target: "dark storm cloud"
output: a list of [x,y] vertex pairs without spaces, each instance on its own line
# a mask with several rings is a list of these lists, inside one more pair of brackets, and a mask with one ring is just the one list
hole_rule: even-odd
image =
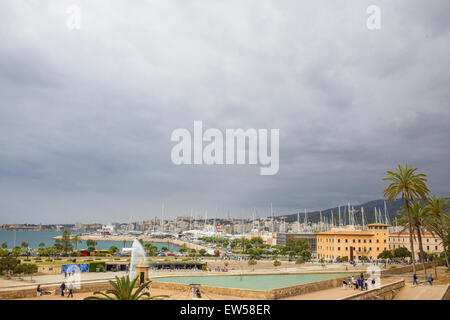
[[[369,1],[329,1],[320,3],[291,1],[150,1],[135,3],[96,1],[2,1],[0,13],[0,166],[1,222],[22,222],[125,221],[158,216],[164,201],[167,215],[186,214],[193,208],[196,214],[225,215],[229,208],[231,216],[250,215],[254,206],[260,215],[268,214],[271,201],[277,213],[289,213],[297,210],[325,208],[350,201],[359,202],[380,198],[383,187],[381,179],[385,171],[406,160],[429,175],[432,192],[449,195],[449,106],[450,24],[445,14],[450,7],[447,1],[434,1],[432,5],[421,1],[377,1],[382,11],[382,28],[378,32],[366,29],[366,11]],[[280,172],[274,176],[260,176],[258,166],[174,166],[170,159],[170,134],[176,127],[192,130],[193,120],[202,120],[205,127],[225,128],[280,128]],[[82,8],[82,26],[77,32],[66,28],[66,8],[73,3]]]

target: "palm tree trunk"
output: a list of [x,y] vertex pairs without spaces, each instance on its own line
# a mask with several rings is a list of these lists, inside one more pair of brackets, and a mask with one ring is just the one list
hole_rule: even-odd
[[427,276],[426,269],[424,259],[424,254],[422,240],[421,234],[421,230],[419,226],[417,226],[418,238],[420,254],[420,259],[422,263],[424,272],[424,278],[426,282]]
[[447,250],[447,246],[444,245],[444,253],[446,261],[447,267],[449,270],[450,268],[448,258]]
[[415,260],[414,246],[413,241],[413,237],[412,222],[409,207],[409,201],[407,197],[405,200],[405,202],[407,211],[408,219],[409,234],[410,242],[410,246],[412,258],[413,270],[413,274],[415,274],[416,273]]

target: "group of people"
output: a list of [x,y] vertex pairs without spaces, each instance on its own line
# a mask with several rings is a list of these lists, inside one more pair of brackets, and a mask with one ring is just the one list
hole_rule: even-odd
[[351,277],[346,280],[343,280],[343,287],[344,289],[353,287],[354,290],[360,289],[361,290],[369,290],[369,280],[373,289],[375,286],[376,281],[374,278],[370,279],[364,279],[364,275],[362,272],[359,277],[356,280],[354,276]]
[[[413,285],[419,285],[418,280],[417,274],[414,273],[413,276]],[[430,274],[427,279],[427,282],[431,285],[433,285],[433,282],[434,280],[431,274]]]
[[217,267],[213,270],[216,272],[227,272],[228,270],[227,268],[223,267],[224,268],[217,266],[219,267]]

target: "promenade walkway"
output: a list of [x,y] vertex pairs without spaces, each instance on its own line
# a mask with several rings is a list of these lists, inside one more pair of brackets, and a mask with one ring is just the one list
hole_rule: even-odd
[[400,291],[394,298],[394,300],[440,300],[446,289],[448,285],[435,285],[431,286],[428,284],[424,284],[417,286],[413,286],[409,284],[400,290]]

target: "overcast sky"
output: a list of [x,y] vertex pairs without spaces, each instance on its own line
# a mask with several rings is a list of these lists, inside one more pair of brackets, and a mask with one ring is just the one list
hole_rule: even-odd
[[[54,223],[130,221],[160,216],[162,202],[166,208],[166,216],[187,215],[192,207],[196,215],[221,216],[251,216],[252,208],[257,208],[259,216],[268,215],[271,201],[276,214],[327,208],[351,201],[356,204],[380,198],[386,183],[381,181],[386,171],[405,161],[427,174],[432,193],[450,196],[450,36],[450,1],[352,1],[242,0],[226,1],[200,0],[129,1],[1,0],[0,9],[0,223]],[[205,127],[224,129],[245,128],[280,128],[280,168],[277,175],[261,177],[258,165],[227,166],[175,166],[169,157],[174,143],[169,139],[173,130],[179,128],[193,129],[193,120],[202,120]],[[371,3],[381,7],[381,30],[368,30],[366,9]],[[66,25],[68,6],[74,4],[81,8],[81,30],[70,30]]]

